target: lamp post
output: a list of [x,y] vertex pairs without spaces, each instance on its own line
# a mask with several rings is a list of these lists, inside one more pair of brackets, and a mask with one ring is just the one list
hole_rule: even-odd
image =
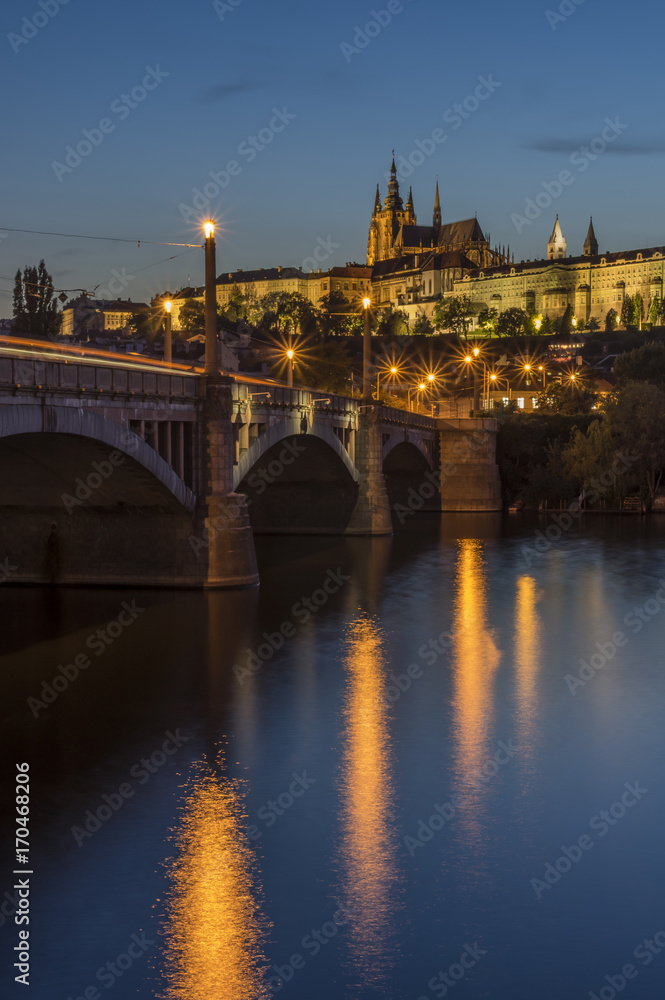
[[[377,382],[376,395],[377,401],[379,400],[380,386],[380,381],[381,371],[377,369]],[[397,376],[399,369],[395,366],[391,366],[389,370],[388,369],[388,374],[392,375],[393,379]]]
[[365,402],[371,402],[371,338],[370,315],[370,298],[363,298],[364,316],[363,360],[363,398]]
[[204,226],[205,234],[205,370],[205,376],[215,376],[219,374],[219,369],[217,353],[217,325],[216,292],[216,269],[214,232],[215,228],[213,221],[207,221]]
[[164,303],[165,313],[164,353],[163,351],[164,362],[171,363],[172,359],[172,321],[171,314],[172,302],[168,300]]
[[287,387],[292,389],[293,385],[294,361],[294,350],[291,348],[286,351],[287,361]]

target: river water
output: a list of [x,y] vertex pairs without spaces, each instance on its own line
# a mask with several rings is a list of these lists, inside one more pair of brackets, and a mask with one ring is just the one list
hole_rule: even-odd
[[26,761],[31,773],[30,979],[32,1000],[169,997],[182,1000],[248,1000],[276,996],[298,1000],[418,1000],[444,996],[520,1000],[624,996],[644,1000],[661,996],[665,970],[663,779],[665,756],[665,561],[665,519],[584,517],[550,541],[541,533],[551,522],[524,515],[417,515],[391,539],[259,538],[261,589],[226,593],[2,589],[3,844],[0,996],[24,995],[11,967],[18,930],[12,916],[13,854],[10,849],[14,764]]

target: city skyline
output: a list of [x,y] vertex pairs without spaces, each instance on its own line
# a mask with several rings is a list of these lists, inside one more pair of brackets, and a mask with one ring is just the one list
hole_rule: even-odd
[[[594,4],[565,1],[540,8],[519,0],[508,13],[485,4],[482,36],[461,9],[442,12],[435,3],[393,0],[362,11],[348,1],[315,13],[296,1],[275,8],[261,0],[217,0],[198,9],[190,33],[172,30],[179,3],[145,4],[139,12],[122,0],[104,29],[104,50],[93,44],[102,26],[97,11],[46,0],[41,5],[12,2],[5,9],[7,55],[2,72],[21,96],[10,108],[6,128],[13,139],[3,153],[5,183],[13,195],[0,220],[0,315],[11,316],[11,282],[16,269],[44,257],[58,289],[113,289],[121,297],[144,301],[160,291],[203,282],[202,253],[149,243],[192,243],[201,240],[199,221],[209,214],[217,219],[218,270],[303,265],[324,242],[330,251],[321,268],[363,260],[377,181],[384,197],[393,147],[404,197],[412,185],[419,224],[430,219],[438,175],[444,222],[476,216],[493,243],[509,244],[516,260],[542,258],[557,212],[573,254],[581,247],[592,214],[602,252],[662,245],[663,215],[652,203],[663,144],[655,132],[653,98],[644,93],[640,75],[616,59],[606,74],[597,53],[611,53],[619,36],[624,51],[639,47],[642,62],[657,56],[657,33],[645,36],[641,24],[659,9],[649,0],[639,5],[645,17],[626,22],[619,3],[604,3],[602,21]],[[134,239],[142,245],[21,234],[17,229]]]

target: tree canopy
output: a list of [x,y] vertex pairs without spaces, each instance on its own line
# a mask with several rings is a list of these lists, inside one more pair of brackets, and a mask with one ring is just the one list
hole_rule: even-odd
[[58,311],[58,301],[54,294],[52,276],[47,272],[43,258],[37,266],[25,266],[22,275],[20,269],[16,271],[13,298],[13,324],[12,331],[13,335],[45,340],[56,340],[60,327],[61,315]]

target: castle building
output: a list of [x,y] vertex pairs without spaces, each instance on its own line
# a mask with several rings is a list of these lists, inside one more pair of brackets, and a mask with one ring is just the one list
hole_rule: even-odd
[[600,254],[592,220],[591,220],[581,256],[566,256],[567,245],[558,217],[549,242],[547,259],[513,262],[491,267],[478,267],[467,272],[455,282],[452,294],[468,296],[478,310],[493,308],[500,313],[514,307],[559,319],[570,306],[575,316],[586,324],[593,317],[602,323],[608,311],[614,309],[620,315],[626,296],[642,295],[645,318],[655,300],[662,300],[665,277],[665,246]]

